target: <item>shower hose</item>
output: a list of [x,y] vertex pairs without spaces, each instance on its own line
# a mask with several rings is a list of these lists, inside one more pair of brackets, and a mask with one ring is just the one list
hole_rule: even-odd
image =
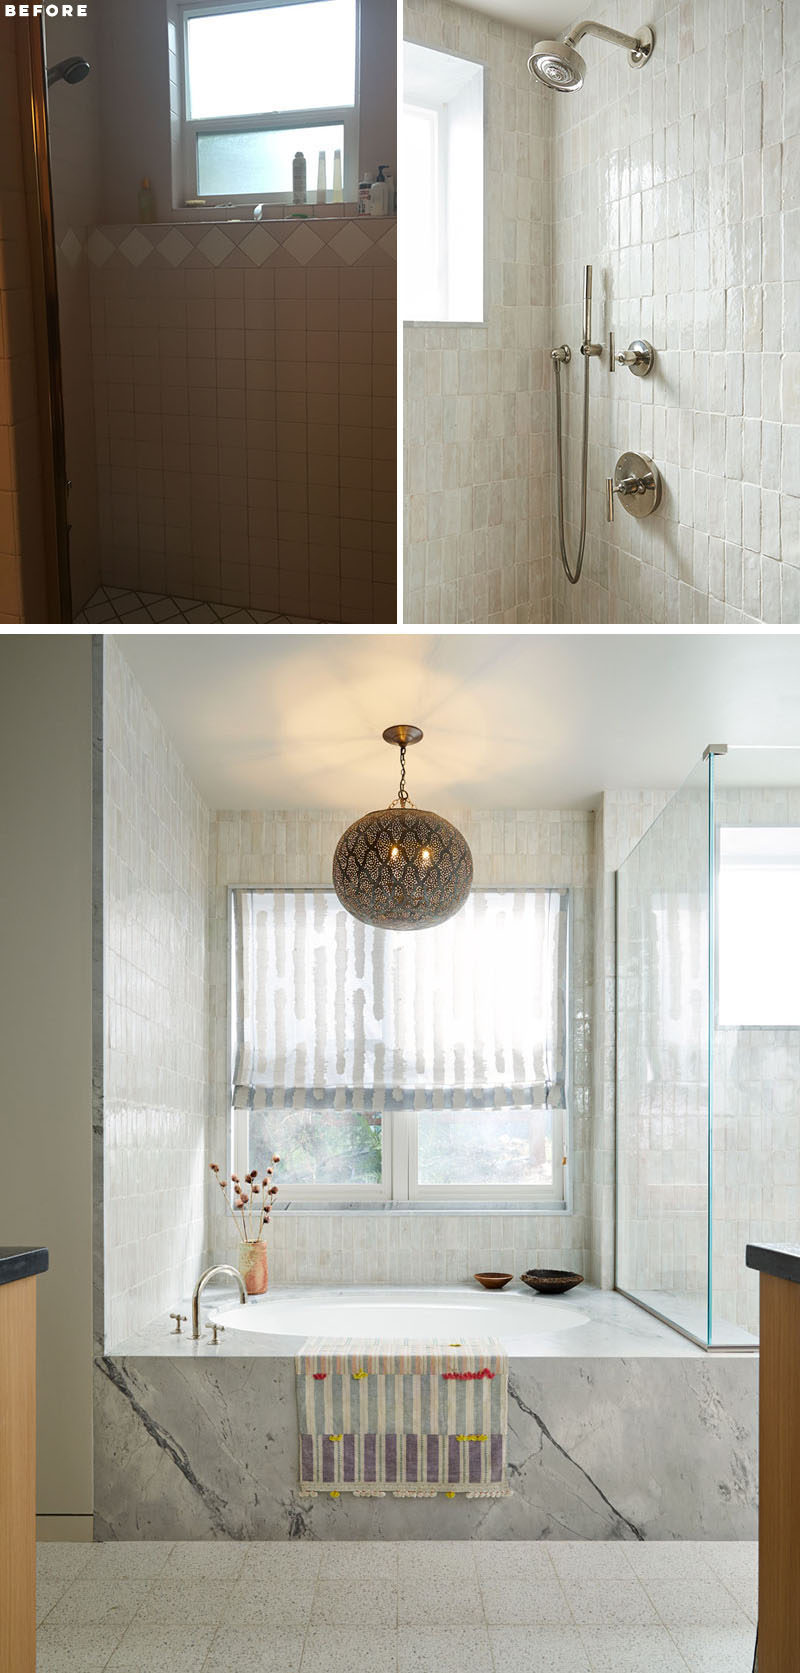
[[583,427],[581,458],[581,524],[577,558],[573,569],[568,555],[565,532],[564,511],[562,416],[562,405],[560,369],[563,351],[553,350],[552,355],[555,373],[556,405],[557,484],[559,536],[561,560],[567,580],[573,585],[578,583],[582,572],[586,534],[588,444],[589,375],[590,356],[584,355]]

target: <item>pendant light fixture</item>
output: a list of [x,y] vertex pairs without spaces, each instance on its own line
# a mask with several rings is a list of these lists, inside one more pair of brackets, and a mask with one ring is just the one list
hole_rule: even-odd
[[382,733],[385,741],[400,748],[400,783],[397,797],[387,808],[363,815],[344,832],[336,847],[333,863],[333,887],[343,907],[360,921],[383,929],[408,930],[437,926],[453,916],[465,902],[472,886],[473,868],[471,852],[463,835],[447,820],[433,812],[416,808],[409,798],[405,783],[406,748],[421,741],[424,733],[416,726],[402,724],[389,727]]

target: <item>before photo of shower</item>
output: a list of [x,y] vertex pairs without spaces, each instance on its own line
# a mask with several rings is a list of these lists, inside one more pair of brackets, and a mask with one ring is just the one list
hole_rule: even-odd
[[0,620],[7,622],[396,622],[396,7],[392,0],[235,0],[206,5],[180,0],[91,0],[85,7],[8,7],[0,21],[4,171],[0,217],[0,292],[7,385],[0,408],[6,513],[0,531]]
[[412,623],[800,623],[800,97],[800,10],[771,0],[611,0],[577,23],[572,0],[406,0],[401,144],[408,198],[401,308],[405,323],[405,620]]

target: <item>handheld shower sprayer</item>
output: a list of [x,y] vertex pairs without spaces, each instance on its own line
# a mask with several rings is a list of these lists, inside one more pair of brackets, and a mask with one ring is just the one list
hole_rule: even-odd
[[47,70],[47,85],[49,89],[58,81],[63,80],[69,85],[74,85],[84,80],[90,71],[90,64],[86,59],[78,56],[73,56],[57,63]]
[[583,20],[575,23],[560,40],[545,40],[537,43],[528,60],[529,71],[545,85],[556,91],[574,91],[582,86],[586,72],[586,63],[577,49],[577,44],[588,34],[628,50],[629,62],[632,67],[640,67],[650,59],[654,45],[654,32],[649,26],[641,26],[635,37],[591,20]]
[[591,358],[601,354],[603,348],[591,341],[592,291],[592,266],[587,264],[584,270],[583,303],[583,339],[580,352],[584,360],[583,417],[581,464],[581,523],[577,556],[573,569],[567,550],[564,517],[563,449],[561,382],[561,366],[570,362],[571,352],[567,344],[551,351],[555,378],[556,400],[557,497],[560,552],[564,572],[570,584],[575,585],[580,580],[585,549],[587,518],[588,429],[589,403],[589,368]]

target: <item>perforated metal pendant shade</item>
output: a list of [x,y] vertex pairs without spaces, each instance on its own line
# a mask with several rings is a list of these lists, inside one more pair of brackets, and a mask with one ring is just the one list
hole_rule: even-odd
[[345,831],[336,847],[333,863],[333,886],[342,906],[360,921],[383,929],[410,930],[439,925],[455,914],[467,899],[472,885],[473,867],[471,852],[463,835],[447,820],[436,813],[409,805],[405,787],[404,762],[406,744],[419,741],[422,735],[415,727],[392,727],[382,734],[387,741],[400,744],[402,769],[400,791],[396,805],[364,814]]

